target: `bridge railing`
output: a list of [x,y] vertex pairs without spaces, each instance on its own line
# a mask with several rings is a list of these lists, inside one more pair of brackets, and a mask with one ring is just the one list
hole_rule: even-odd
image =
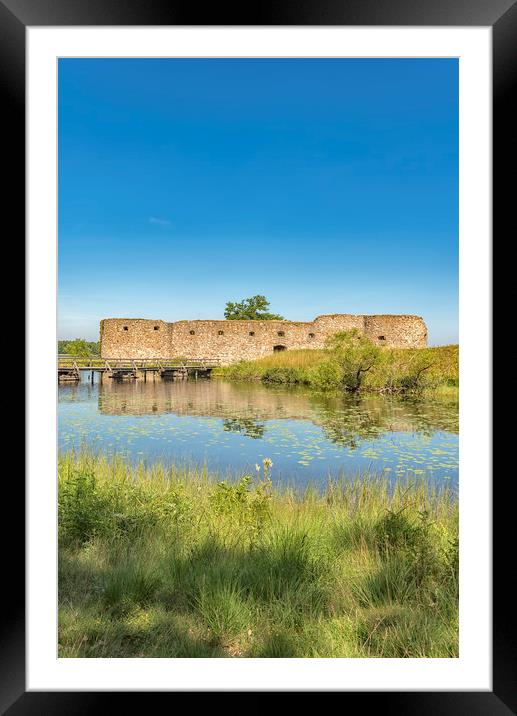
[[78,367],[85,368],[87,367],[94,368],[104,367],[104,360],[99,357],[101,356],[94,356],[82,357],[65,354],[58,354],[58,368],[71,368]]
[[60,354],[58,357],[58,367],[85,370],[91,369],[96,370],[105,370],[110,371],[114,369],[143,370],[190,369],[205,369],[219,366],[221,363],[221,359],[200,357],[193,359],[189,359],[181,357],[168,359],[164,358],[100,358],[99,356],[81,357]]

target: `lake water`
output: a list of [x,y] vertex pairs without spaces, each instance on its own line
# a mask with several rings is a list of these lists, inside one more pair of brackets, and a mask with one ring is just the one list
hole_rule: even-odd
[[457,483],[458,473],[458,402],[450,399],[412,400],[378,396],[357,397],[316,394],[302,388],[272,388],[253,383],[234,383],[223,380],[122,382],[96,376],[94,385],[84,378],[79,384],[59,385],[59,448],[63,450],[86,447],[95,452],[123,455],[132,461],[196,464],[224,474],[242,474],[267,457],[273,461],[273,479],[298,485],[326,482],[329,477],[352,477],[367,471],[394,477],[401,476],[435,482]]

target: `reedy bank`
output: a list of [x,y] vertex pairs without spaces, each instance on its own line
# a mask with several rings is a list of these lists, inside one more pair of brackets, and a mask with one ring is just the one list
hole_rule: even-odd
[[229,481],[200,471],[157,464],[132,466],[121,460],[68,453],[59,457],[59,656],[68,657],[453,657],[458,655],[458,504],[451,490],[433,491],[425,482],[392,484],[382,477],[364,476],[351,482],[330,482],[323,492],[308,487],[302,494],[275,488],[269,461],[258,466],[256,474]]
[[418,393],[439,388],[456,388],[459,383],[459,351],[457,345],[426,348],[379,348],[354,331],[337,334],[328,344],[327,348],[322,350],[295,350],[276,353],[251,361],[243,361],[215,370],[212,375],[237,380],[260,380],[265,383],[292,384],[306,385],[317,390],[373,391],[389,393]]

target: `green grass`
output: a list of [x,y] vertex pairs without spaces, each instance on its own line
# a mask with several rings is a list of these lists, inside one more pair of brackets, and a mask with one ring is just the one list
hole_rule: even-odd
[[397,484],[392,490],[385,479],[365,477],[352,483],[330,483],[324,493],[308,488],[302,495],[275,488],[264,468],[255,476],[220,483],[211,475],[182,468],[131,466],[120,460],[68,453],[59,457],[59,656],[66,657],[457,657],[458,653],[458,504],[453,493],[432,491],[422,484]]
[[[404,392],[413,388],[419,369],[430,364],[418,377],[418,390],[456,388],[459,384],[459,351],[458,344],[431,348],[381,349],[378,362],[364,375],[361,389],[367,391]],[[237,380],[260,380],[267,383],[302,384],[318,389],[335,389],[339,387],[340,374],[331,350],[310,350],[306,349],[277,352],[252,361],[242,361],[228,366],[215,369],[212,375]]]

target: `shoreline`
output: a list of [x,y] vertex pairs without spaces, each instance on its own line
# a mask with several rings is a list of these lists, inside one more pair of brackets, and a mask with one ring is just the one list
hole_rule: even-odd
[[[372,357],[367,356],[369,347],[366,343],[363,347],[347,348],[344,353],[339,345],[333,349],[295,350],[281,352],[253,360],[239,362],[213,369],[213,377],[241,381],[259,381],[268,385],[301,385],[318,392],[344,392],[361,395],[372,393],[404,397],[431,394],[438,390],[459,389],[459,345],[453,345],[428,348],[413,348],[397,349],[389,348],[377,349]],[[362,373],[357,385],[347,385],[347,376]]]

